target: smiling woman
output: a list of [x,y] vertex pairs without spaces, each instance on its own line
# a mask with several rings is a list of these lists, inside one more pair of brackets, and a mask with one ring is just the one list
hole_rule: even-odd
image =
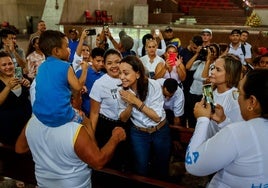
[[11,58],[8,54],[4,52],[0,52],[0,143],[14,145],[17,138],[22,129],[31,116],[32,111],[31,104],[29,98],[29,88],[30,84],[29,80],[23,78],[21,79],[15,78],[15,67],[13,62]]

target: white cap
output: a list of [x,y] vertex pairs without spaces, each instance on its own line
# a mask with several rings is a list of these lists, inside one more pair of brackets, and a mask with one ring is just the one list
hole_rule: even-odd
[[208,34],[212,35],[212,30],[207,28],[205,29],[203,29],[201,33],[210,33]]

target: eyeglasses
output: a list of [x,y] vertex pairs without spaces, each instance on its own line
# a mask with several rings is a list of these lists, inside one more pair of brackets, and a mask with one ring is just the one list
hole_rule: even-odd
[[234,100],[238,100],[240,93],[238,90],[233,90],[232,94],[234,99]]

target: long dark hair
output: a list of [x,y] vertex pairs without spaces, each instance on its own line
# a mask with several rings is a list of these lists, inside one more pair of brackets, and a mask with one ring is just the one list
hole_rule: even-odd
[[245,98],[248,99],[251,95],[255,96],[259,103],[261,107],[261,117],[268,119],[268,74],[268,69],[255,69],[253,70],[252,70],[246,74],[246,80],[243,86],[243,89],[245,93]]
[[148,89],[148,78],[145,73],[145,69],[143,64],[139,58],[133,55],[128,55],[130,56],[127,56],[121,60],[121,64],[123,62],[127,63],[132,66],[132,69],[136,72],[138,72],[140,76],[137,81],[137,90],[138,96],[141,101],[145,101],[146,97],[147,97]]

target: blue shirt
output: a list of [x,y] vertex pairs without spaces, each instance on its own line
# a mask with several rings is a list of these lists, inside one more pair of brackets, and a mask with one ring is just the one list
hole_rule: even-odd
[[73,62],[74,55],[76,51],[79,41],[80,40],[76,40],[74,41],[70,39],[69,40],[69,47],[71,50],[70,57],[69,58],[69,62]]
[[74,111],[72,107],[70,102],[71,96],[71,90],[67,79],[68,75],[68,70],[70,66],[68,62],[58,59],[54,57],[50,56],[40,65],[38,69],[38,73],[36,77],[35,96],[35,100],[33,104],[33,112],[39,120],[44,124],[48,126],[56,127],[66,123],[72,121],[74,115]]
[[[88,117],[90,110],[90,99],[89,94],[93,85],[95,81],[101,77],[103,74],[104,76],[104,72],[100,71],[101,72],[97,72],[90,67],[89,66],[88,70],[85,84],[87,88],[88,92],[82,95],[82,110]],[[76,73],[76,76],[79,78],[81,76],[82,70],[78,70]]]

